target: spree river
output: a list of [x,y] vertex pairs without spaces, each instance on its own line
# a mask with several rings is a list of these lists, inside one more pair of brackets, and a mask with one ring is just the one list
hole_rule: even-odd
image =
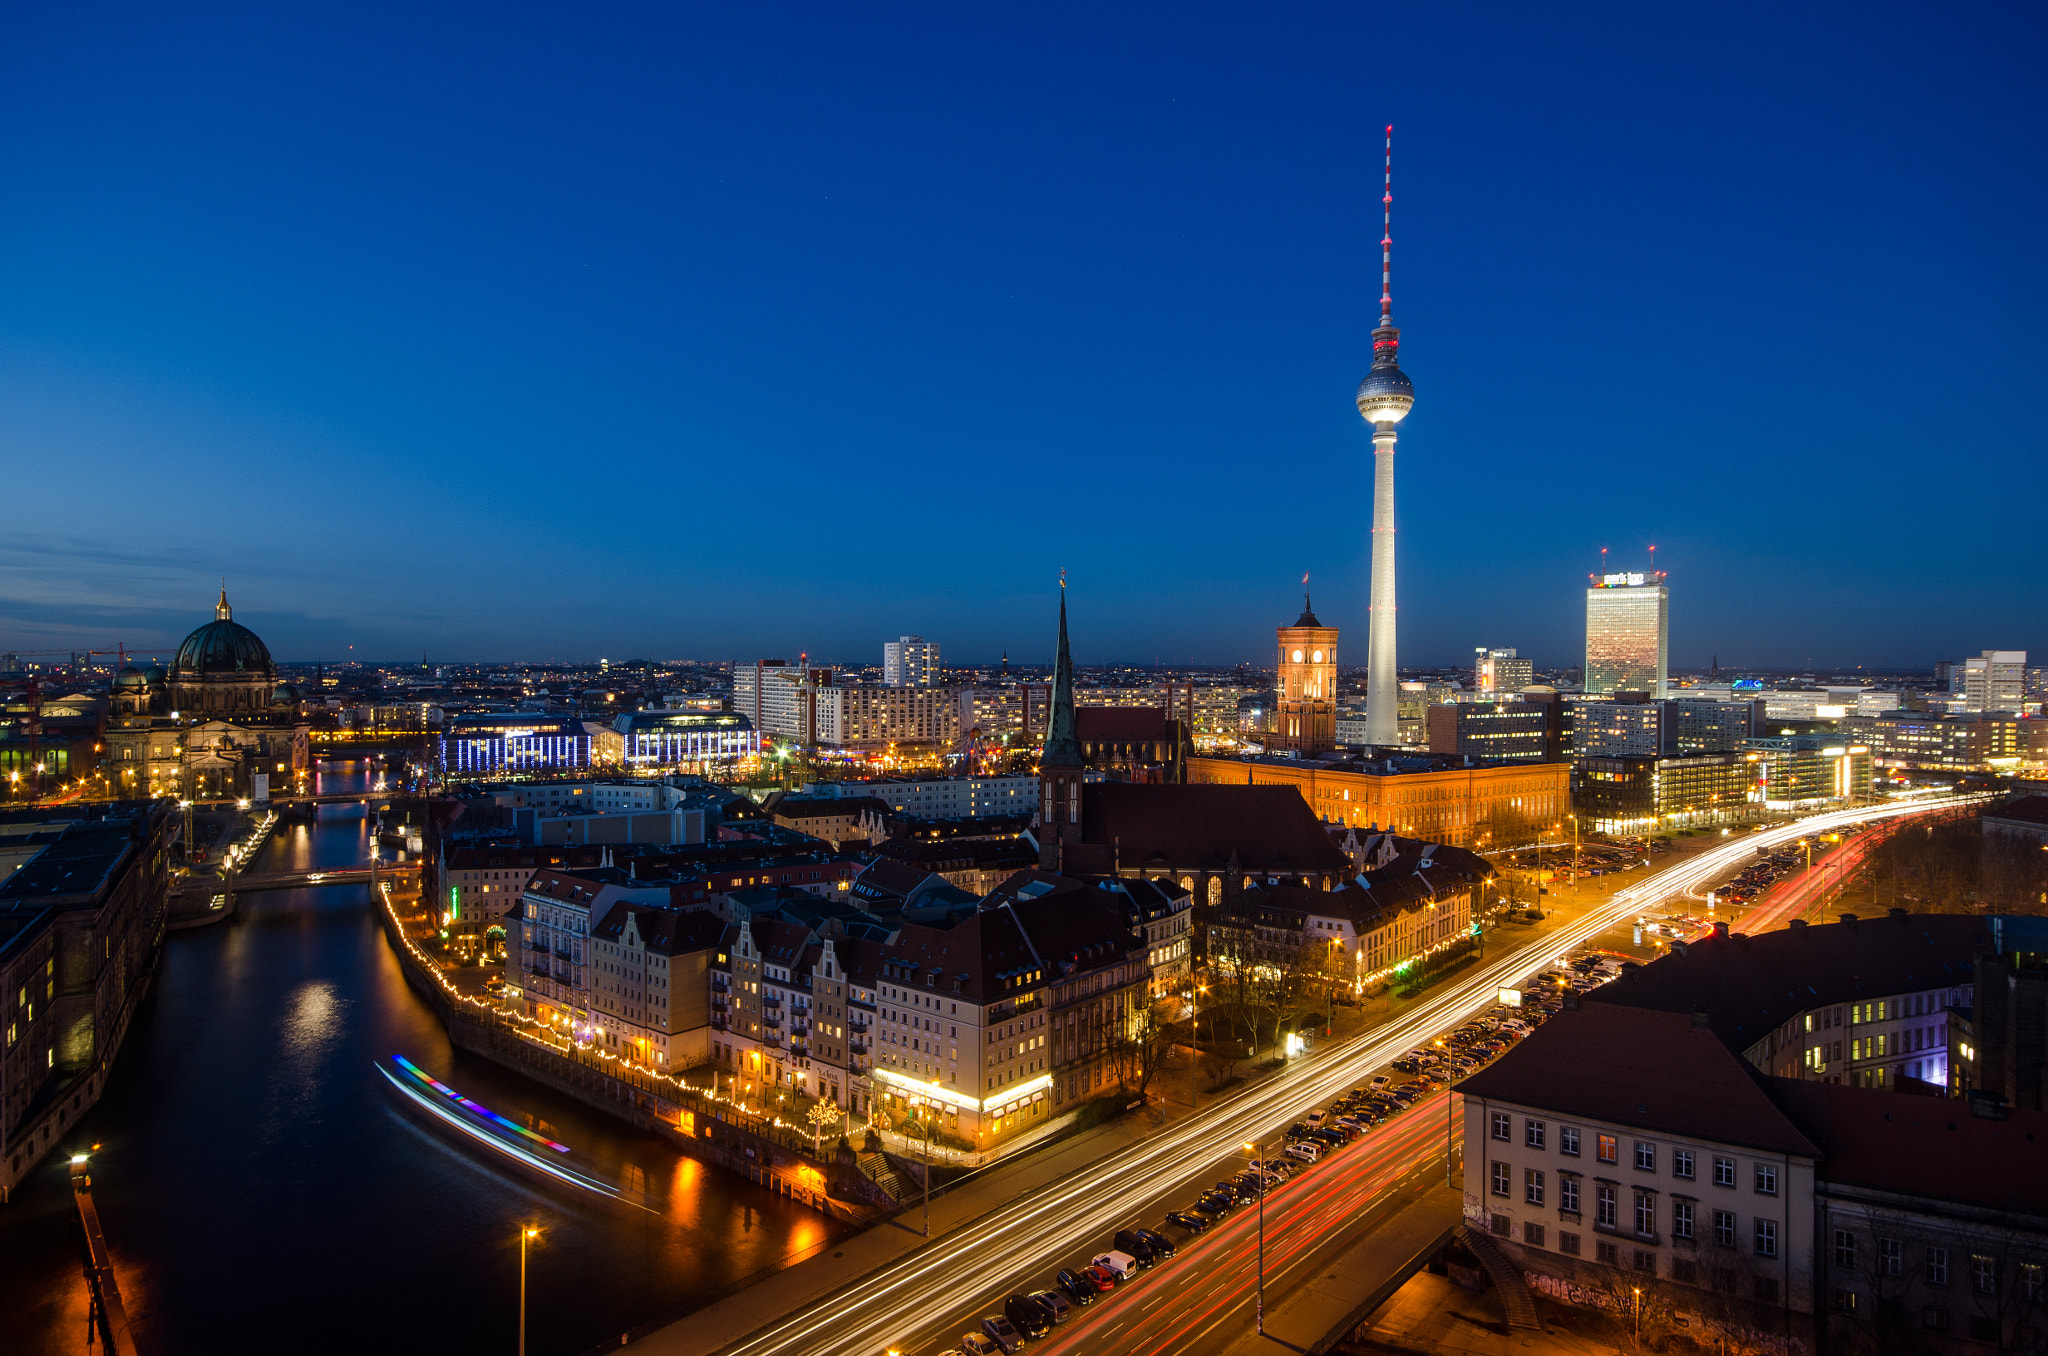
[[[408,989],[362,885],[244,895],[237,919],[168,936],[153,991],[131,1028],[104,1097],[69,1140],[102,1146],[94,1156],[95,1194],[129,1312],[152,1353],[513,1351],[516,1340],[519,1224],[538,1223],[544,1234],[529,1254],[528,1349],[536,1356],[573,1356],[650,1319],[700,1306],[745,1279],[828,1247],[845,1227],[678,1154],[656,1139],[451,1046],[432,1011]],[[0,1213],[0,1350],[15,1356],[84,1352],[88,1323],[79,1229],[61,1153],[49,1158]],[[462,1093],[515,1120],[538,1123],[602,1175],[644,1187],[657,1214],[539,1183],[408,1112],[373,1065],[401,1053]],[[365,863],[370,831],[362,805],[328,805],[316,825],[282,827],[253,870]],[[366,768],[329,763],[320,791],[362,790]]]

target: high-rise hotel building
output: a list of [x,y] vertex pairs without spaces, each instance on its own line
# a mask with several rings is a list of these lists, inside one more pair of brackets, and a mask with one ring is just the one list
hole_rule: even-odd
[[1586,643],[1583,689],[1588,695],[1639,690],[1657,701],[1666,698],[1668,674],[1668,590],[1663,572],[1651,573],[1616,573],[1599,576],[1586,593]]

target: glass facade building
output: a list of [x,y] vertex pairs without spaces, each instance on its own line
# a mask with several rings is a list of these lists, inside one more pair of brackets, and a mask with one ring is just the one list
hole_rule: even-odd
[[1668,681],[1668,591],[1661,574],[1607,574],[1587,590],[1586,643],[1583,689],[1588,693],[1643,691],[1654,699],[1666,698]]

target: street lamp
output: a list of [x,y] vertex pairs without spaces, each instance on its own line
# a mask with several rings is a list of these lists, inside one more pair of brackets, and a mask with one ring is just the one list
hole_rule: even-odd
[[526,1346],[526,1298],[527,1252],[529,1243],[538,1238],[539,1228],[532,1226],[522,1226],[520,1236],[519,1310],[518,1321],[518,1356],[525,1356]]
[[1263,1286],[1264,1200],[1267,1175],[1261,1162],[1262,1155],[1257,1144],[1248,1142],[1243,1145],[1258,1168],[1259,1188],[1258,1203],[1257,1293],[1256,1308],[1257,1333],[1263,1337]]

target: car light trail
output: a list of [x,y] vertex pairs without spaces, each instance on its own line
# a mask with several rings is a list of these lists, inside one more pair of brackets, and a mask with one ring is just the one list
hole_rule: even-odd
[[1367,1034],[1292,1064],[1272,1077],[1143,1141],[1081,1169],[1010,1206],[975,1220],[828,1298],[787,1316],[724,1349],[729,1356],[867,1356],[943,1326],[1019,1288],[1033,1288],[1068,1255],[1099,1243],[1163,1191],[1183,1186],[1198,1168],[1235,1160],[1241,1144],[1262,1139],[1416,1045],[1496,1003],[1497,992],[1649,906],[1689,888],[1766,848],[1818,831],[1957,807],[1986,797],[1956,796],[1935,800],[1833,811],[1743,836],[1653,873],[1554,933],[1543,948],[1528,948],[1479,967]]

